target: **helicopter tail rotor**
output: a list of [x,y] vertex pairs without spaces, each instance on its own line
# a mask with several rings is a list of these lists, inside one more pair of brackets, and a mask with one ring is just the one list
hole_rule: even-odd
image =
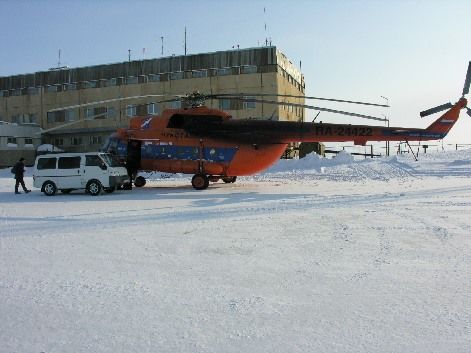
[[467,73],[464,85],[462,93],[462,97],[463,96],[469,93],[470,86],[471,82],[471,62],[470,60],[468,67]]
[[[449,102],[444,104],[443,104],[420,112],[420,116],[423,117],[443,111],[451,108],[455,105]],[[464,99],[464,96],[469,93],[469,91],[471,83],[471,60],[468,65],[467,73],[466,76],[462,93],[462,99]],[[470,109],[465,105],[460,108],[465,108],[467,109],[467,113],[470,117],[471,115],[471,109]]]

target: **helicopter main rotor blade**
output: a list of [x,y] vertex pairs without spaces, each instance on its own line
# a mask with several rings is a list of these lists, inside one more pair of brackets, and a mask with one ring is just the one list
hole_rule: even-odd
[[449,103],[443,104],[439,106],[434,107],[424,111],[420,112],[420,116],[423,117],[439,112],[450,108],[453,106],[449,101]]
[[243,99],[244,101],[251,102],[267,103],[271,104],[284,105],[304,108],[334,113],[345,115],[358,117],[373,120],[382,121],[386,123],[387,119],[366,115],[355,113],[325,108],[302,104],[283,102],[265,100],[253,99]]
[[470,86],[471,82],[471,62],[470,60],[468,67],[467,73],[464,85],[462,94],[463,96],[469,93]]
[[380,104],[357,101],[345,100],[340,99],[328,98],[309,96],[290,95],[284,94],[274,94],[252,93],[242,93],[240,94],[217,94],[213,95],[216,99],[219,95],[219,97],[228,98],[234,97],[234,98],[246,96],[272,97],[276,97],[295,98],[319,100],[326,101],[330,101],[344,103],[356,104],[363,105],[374,106],[385,107],[389,107],[389,105]]
[[[52,109],[47,112],[52,112],[70,109],[74,109],[77,108],[97,105],[111,102],[127,100],[134,99],[149,98],[158,97],[169,96],[173,96],[180,97],[179,95],[163,94],[159,94],[155,95],[144,95],[136,96],[122,97],[104,100],[80,104],[69,106]],[[181,98],[176,98],[173,100],[178,100]]]

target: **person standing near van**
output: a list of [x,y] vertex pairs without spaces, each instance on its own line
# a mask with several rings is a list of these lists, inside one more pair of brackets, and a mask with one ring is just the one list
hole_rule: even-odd
[[15,186],[15,194],[21,194],[18,190],[20,183],[25,193],[29,193],[31,190],[27,189],[24,182],[24,174],[25,170],[24,159],[22,156],[13,168],[15,176],[16,181]]

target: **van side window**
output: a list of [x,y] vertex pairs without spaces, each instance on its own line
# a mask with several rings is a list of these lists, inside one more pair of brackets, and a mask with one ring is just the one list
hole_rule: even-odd
[[103,166],[103,161],[98,157],[100,156],[94,155],[86,155],[86,160],[85,165],[88,166],[95,166],[100,167],[102,164]]
[[52,169],[56,169],[56,162],[57,158],[39,158],[37,164],[37,169],[39,170]]
[[80,168],[80,164],[81,158],[80,156],[76,157],[60,157],[58,163],[58,168],[61,169],[76,169]]

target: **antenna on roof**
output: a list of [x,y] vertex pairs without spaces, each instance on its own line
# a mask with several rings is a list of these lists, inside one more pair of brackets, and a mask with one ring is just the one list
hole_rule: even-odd
[[58,52],[58,64],[57,66],[58,68],[61,67],[61,49],[59,49]]
[[187,34],[186,27],[185,25],[184,34],[184,54],[186,57],[187,53]]

